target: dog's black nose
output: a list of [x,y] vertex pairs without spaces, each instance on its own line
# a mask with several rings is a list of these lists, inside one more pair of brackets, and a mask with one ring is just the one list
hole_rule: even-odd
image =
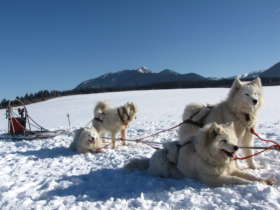
[[234,146],[234,150],[236,151],[240,148],[238,146]]
[[258,102],[258,100],[254,99],[253,98],[253,103],[255,106]]

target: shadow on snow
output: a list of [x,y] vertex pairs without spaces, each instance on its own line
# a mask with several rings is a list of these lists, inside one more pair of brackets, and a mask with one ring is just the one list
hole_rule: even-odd
[[78,153],[74,152],[68,148],[66,147],[57,147],[55,148],[45,148],[38,150],[33,150],[22,152],[14,152],[17,154],[27,156],[34,156],[39,159],[53,158],[66,157],[72,156]]
[[[111,198],[118,199],[127,199],[140,197],[142,193],[154,193],[153,200],[156,196],[158,200],[163,200],[168,199],[166,194],[161,193],[165,191],[181,190],[187,187],[192,187],[197,189],[205,187],[205,186],[196,182],[187,179],[181,180],[161,178],[150,176],[144,172],[139,171],[135,172],[131,172],[126,169],[101,169],[87,174],[76,176],[64,176],[57,182],[71,182],[72,184],[67,188],[60,187],[50,191],[41,196],[38,200],[48,200],[56,196],[62,197],[71,196],[75,196],[78,201],[105,201]],[[145,195],[145,198],[149,197],[149,195]]]

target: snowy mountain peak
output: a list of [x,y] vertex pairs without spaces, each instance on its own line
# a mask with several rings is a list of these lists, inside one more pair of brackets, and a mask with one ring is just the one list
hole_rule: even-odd
[[131,87],[146,86],[162,82],[186,81],[201,81],[205,79],[205,78],[197,74],[190,73],[188,74],[180,74],[174,71],[167,69],[164,70],[159,73],[154,73],[146,67],[142,66],[134,70],[128,69],[120,71],[113,73],[108,73],[101,76],[97,78],[88,80],[78,85],[75,89],[87,89],[96,88],[127,87]]
[[243,79],[252,79],[260,76],[264,71],[265,70],[261,70],[257,71],[254,71],[249,73],[245,73],[237,76],[240,78]]
[[142,73],[152,73],[151,70],[146,67],[142,66],[142,67],[136,69],[137,72]]

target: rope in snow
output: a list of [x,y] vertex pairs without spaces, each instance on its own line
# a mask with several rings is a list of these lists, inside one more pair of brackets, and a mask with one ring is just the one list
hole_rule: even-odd
[[255,128],[251,128],[250,130],[251,134],[255,136],[260,140],[266,142],[272,143],[273,144],[267,147],[240,147],[240,148],[257,149],[262,149],[262,150],[258,152],[251,155],[250,155],[243,157],[234,157],[234,160],[245,160],[251,158],[260,154],[268,150],[275,150],[280,151],[280,144],[275,141],[267,139],[262,138],[254,129]]
[[[259,134],[258,135],[252,127],[250,130],[250,131],[252,134],[262,141],[271,143],[274,144],[267,147],[245,147],[241,146],[238,148],[241,148],[246,149],[244,148],[251,149],[263,149],[263,150],[248,156],[243,157],[239,157],[235,156],[234,159],[235,160],[245,160],[251,158],[260,154],[268,150],[275,150],[280,151],[280,144],[275,141],[262,138]],[[186,120],[170,128],[158,131],[158,132],[152,134],[141,138],[133,139],[125,139],[125,141],[129,141],[138,143],[142,143],[147,145],[155,149],[161,149],[157,146],[153,146],[152,144],[160,145],[164,144],[162,143],[151,141],[144,141],[145,139],[159,135],[161,133],[168,132],[177,128],[184,124],[185,123],[190,121],[188,120]],[[112,140],[112,138],[106,137],[101,137],[104,139],[108,139]],[[114,140],[124,140],[121,138],[117,138]],[[91,119],[87,125],[89,125],[92,121]]]
[[[151,141],[138,141],[138,139],[125,139],[125,141],[135,142],[137,143],[141,143],[151,147],[155,149],[160,149],[160,147],[152,145],[154,144],[158,145],[162,145],[163,143]],[[112,138],[108,137],[100,137],[103,139],[112,140]],[[117,138],[114,140],[124,140],[121,138]]]
[[[184,121],[180,123],[167,129],[161,130],[157,132],[147,136],[141,138],[133,139],[124,139],[127,141],[132,141],[138,143],[142,143],[147,145],[155,149],[161,149],[157,146],[153,146],[152,144],[158,144],[162,145],[163,143],[156,142],[150,141],[144,141],[145,139],[153,137],[159,135],[161,133],[167,132],[175,129],[179,127],[186,122]],[[112,141],[112,138],[106,137],[101,137],[104,139],[111,139]],[[116,140],[124,140],[121,138],[116,138]]]
[[[259,136],[259,133],[258,135],[252,127],[251,132],[251,133],[257,137],[259,139],[265,142],[269,142],[274,144],[267,147],[248,147],[242,146],[238,147],[241,148],[246,149],[244,148],[251,149],[262,149],[262,151],[260,151],[251,155],[250,155],[243,157],[239,157],[235,156],[234,159],[235,160],[245,160],[251,158],[260,154],[268,150],[273,150],[280,151],[280,144],[279,144],[275,141],[265,139]],[[126,139],[124,140],[134,142],[138,143],[142,143],[147,145],[155,149],[160,149],[158,146],[163,144],[163,143],[151,141],[143,141],[147,138],[153,137],[161,133],[165,132],[170,131],[180,126],[186,122],[183,122],[179,124],[170,128],[162,130],[153,134],[141,138],[135,139]],[[112,140],[112,138],[106,137],[101,137],[104,139],[108,139]],[[116,138],[116,140],[123,140],[122,138]],[[153,144],[157,145],[157,146],[153,146],[152,144]]]

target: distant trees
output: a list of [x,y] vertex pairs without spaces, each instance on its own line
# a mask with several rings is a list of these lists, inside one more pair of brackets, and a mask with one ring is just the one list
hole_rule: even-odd
[[[15,97],[25,104],[29,104],[38,102],[62,96],[76,95],[81,94],[99,93],[104,92],[128,91],[131,90],[142,90],[161,89],[165,89],[188,88],[196,88],[219,87],[229,87],[232,85],[233,79],[223,79],[215,80],[205,79],[207,80],[191,81],[182,81],[162,82],[150,85],[144,86],[139,86],[107,88],[82,89],[74,89],[65,91],[51,90],[53,91],[43,90],[39,91],[36,93],[32,93],[26,94],[22,97]],[[280,85],[280,78],[262,78],[263,85],[267,86]],[[0,109],[7,108],[9,102],[7,99],[3,99],[0,104]],[[17,106],[21,104],[17,101],[13,100],[11,102],[11,106]]]

